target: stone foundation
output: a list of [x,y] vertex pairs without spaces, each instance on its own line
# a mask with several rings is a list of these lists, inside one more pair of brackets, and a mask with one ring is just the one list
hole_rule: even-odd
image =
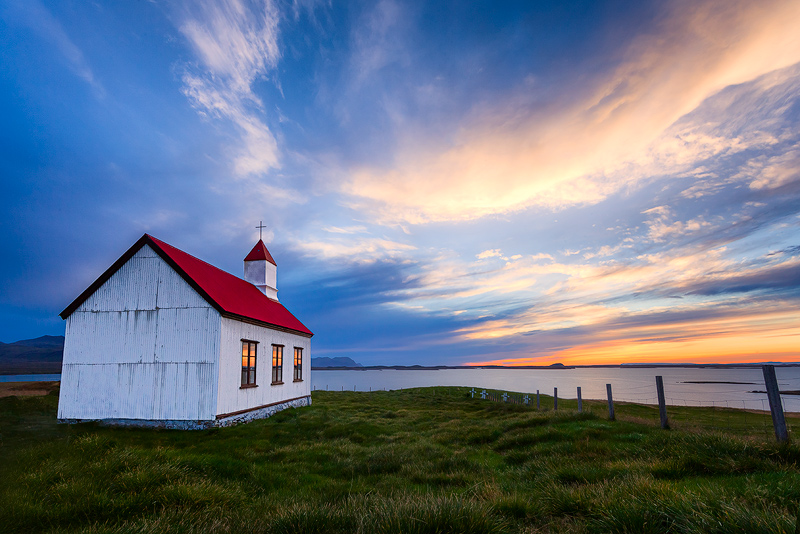
[[95,422],[103,426],[169,429],[186,430],[200,430],[218,427],[227,427],[269,417],[278,412],[290,408],[297,408],[311,405],[311,395],[252,409],[212,420],[156,420],[134,419],[59,419],[58,422],[68,424]]

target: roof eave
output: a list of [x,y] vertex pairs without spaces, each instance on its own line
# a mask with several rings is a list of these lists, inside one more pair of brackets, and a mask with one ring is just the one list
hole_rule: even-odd
[[285,327],[264,321],[241,315],[224,311],[220,313],[223,317],[258,326],[260,326],[309,338],[313,337],[314,334],[309,331],[305,332],[298,330]]

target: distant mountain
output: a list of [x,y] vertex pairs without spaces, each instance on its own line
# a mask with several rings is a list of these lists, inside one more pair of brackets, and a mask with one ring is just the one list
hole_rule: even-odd
[[43,348],[48,347],[54,347],[63,349],[65,338],[64,336],[49,336],[45,335],[34,339],[22,340],[12,343],[11,345]]
[[335,357],[331,358],[327,357],[312,357],[312,368],[331,367],[362,367],[362,365],[347,357]]
[[64,336],[43,336],[35,339],[23,340],[8,344],[0,342],[0,375],[13,374],[43,374],[60,373],[63,353]]

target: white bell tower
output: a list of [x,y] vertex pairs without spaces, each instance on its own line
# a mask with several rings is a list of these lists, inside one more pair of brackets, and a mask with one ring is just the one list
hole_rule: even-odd
[[260,238],[258,242],[244,260],[244,279],[257,287],[268,297],[277,300],[277,265],[263,242]]

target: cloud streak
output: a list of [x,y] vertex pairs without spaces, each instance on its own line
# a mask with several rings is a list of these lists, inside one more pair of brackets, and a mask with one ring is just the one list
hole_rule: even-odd
[[[800,41],[795,22],[800,16],[800,5],[794,2],[672,2],[656,33],[638,36],[623,53],[619,66],[608,77],[595,79],[586,90],[567,90],[564,99],[545,110],[528,109],[515,97],[507,104],[479,110],[454,128],[451,142],[408,142],[399,148],[391,168],[363,166],[352,169],[352,178],[341,187],[361,209],[371,209],[377,221],[419,223],[450,220],[467,220],[497,213],[507,213],[534,206],[555,209],[594,204],[625,187],[667,171],[696,162],[722,150],[745,149],[727,144],[724,139],[667,135],[671,125],[720,90],[800,62]],[[680,151],[674,151],[675,142],[680,142]]]
[[13,1],[7,4],[4,10],[23,22],[43,38],[53,44],[67,62],[68,67],[79,77],[92,87],[98,97],[106,96],[106,90],[97,78],[80,48],[74,43],[58,20],[37,0],[26,1],[21,2]]
[[280,17],[276,6],[269,1],[258,4],[237,0],[228,0],[220,2],[203,1],[187,4],[180,16],[179,29],[199,60],[194,66],[188,64],[182,77],[183,92],[198,112],[210,118],[227,121],[235,127],[240,139],[233,151],[233,170],[237,176],[259,175],[280,166],[280,154],[274,134],[261,117],[264,110],[264,102],[253,92],[253,84],[268,75],[276,67],[281,56],[278,43]]

